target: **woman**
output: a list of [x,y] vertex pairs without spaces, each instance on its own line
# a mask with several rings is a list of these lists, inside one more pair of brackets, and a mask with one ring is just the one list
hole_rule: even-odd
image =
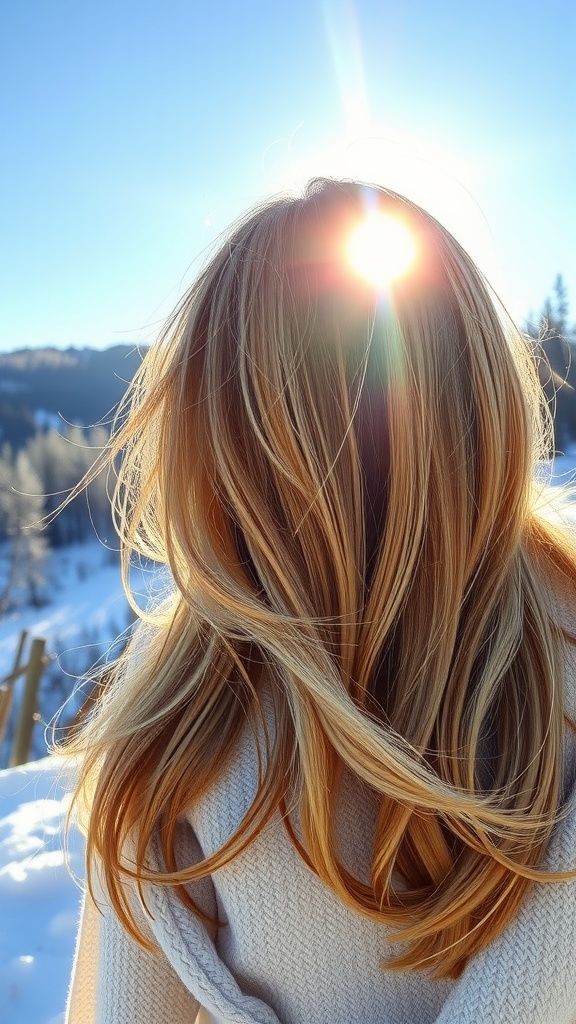
[[133,551],[169,566],[174,589],[168,600],[147,615],[82,732],[67,747],[82,759],[79,793],[87,809],[89,895],[86,902],[68,1013],[69,1024],[195,1021],[298,1024],[479,1021],[565,1022],[575,1018],[576,821],[568,800],[575,761],[568,718],[576,688],[570,648],[576,557],[569,537],[536,511],[532,470],[548,444],[537,376],[520,338],[502,318],[479,272],[452,236],[424,211],[392,192],[351,182],[316,180],[300,198],[274,200],[246,216],[220,248],[141,365],[112,452],[124,452],[115,499],[126,572]]

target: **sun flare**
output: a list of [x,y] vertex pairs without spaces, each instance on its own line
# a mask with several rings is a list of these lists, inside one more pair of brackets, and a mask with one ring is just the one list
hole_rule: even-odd
[[354,231],[348,243],[348,260],[354,271],[379,287],[383,287],[408,270],[415,257],[415,243],[409,230],[395,217],[379,213],[372,213],[366,217]]

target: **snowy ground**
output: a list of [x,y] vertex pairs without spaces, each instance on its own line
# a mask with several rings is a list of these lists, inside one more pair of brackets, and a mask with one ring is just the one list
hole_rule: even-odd
[[[30,638],[41,637],[47,641],[46,652],[51,660],[43,675],[39,703],[40,719],[34,729],[31,758],[39,758],[46,754],[46,726],[72,693],[79,677],[89,672],[90,667],[118,651],[117,640],[125,636],[132,620],[121,582],[118,555],[95,540],[89,543],[72,545],[52,552],[47,570],[51,586],[47,588],[49,603],[37,609],[29,606],[15,607],[0,623],[0,680],[11,672],[20,634],[23,629],[27,630]],[[161,585],[161,575],[149,569],[139,568],[132,575],[133,585],[138,594],[138,603],[146,606],[153,591]],[[0,769],[7,767],[16,716],[13,712],[8,736],[0,751]],[[81,693],[70,700],[64,714],[64,720],[71,718],[81,701]],[[20,678],[14,689],[14,708],[19,705],[23,682]]]
[[[80,897],[80,886],[73,881],[63,860],[62,829],[68,804],[66,777],[58,758],[46,758],[21,768],[0,771],[0,1024],[61,1024],[72,961]],[[0,622],[0,679],[11,670],[21,629],[47,640],[47,650],[55,661],[45,672],[41,705],[49,710],[34,731],[34,750],[45,753],[45,723],[75,686],[74,672],[85,672],[89,666],[104,656],[129,623],[128,607],[122,588],[118,561],[98,542],[62,548],[52,554],[50,567],[50,603],[41,608],[19,607]],[[139,603],[145,604],[159,588],[159,574],[143,568],[134,574]],[[77,878],[83,877],[82,841],[73,832],[70,845],[70,867]],[[52,678],[59,676],[67,692],[48,693]],[[6,765],[9,743],[5,743],[0,755]],[[19,705],[20,685],[15,692],[15,706]]]
[[[60,761],[51,758],[0,773],[0,1024],[62,1024],[68,982],[71,966],[81,891],[68,874],[62,850],[61,831],[67,808],[66,782]],[[108,644],[126,624],[126,607],[120,585],[118,567],[110,564],[103,549],[96,544],[57,553],[54,567],[59,583],[52,604],[41,610],[21,610],[0,625],[0,676],[9,670],[20,629],[47,637],[58,635],[69,650],[81,642],[88,626],[94,631],[95,658],[101,653],[98,644]],[[74,873],[80,877],[83,869],[82,844],[78,835],[71,835],[70,860]],[[556,461],[555,475],[574,473],[576,469],[576,455]],[[150,589],[144,576],[143,593]]]
[[[77,925],[80,891],[65,866],[61,840],[62,828],[68,803],[66,779],[60,762],[54,757],[19,768],[0,772],[0,1021],[4,1024],[62,1024]],[[70,834],[70,866],[79,878],[83,873],[82,841],[77,834]]]
[[89,543],[66,546],[51,553],[47,570],[49,580],[47,604],[39,608],[17,607],[3,619],[0,625],[0,675],[13,656],[14,639],[23,627],[33,635],[47,638],[56,637],[64,644],[73,645],[87,626],[96,634],[109,629],[110,620],[117,620],[118,632],[126,626],[126,605],[122,590],[117,556],[95,540]]

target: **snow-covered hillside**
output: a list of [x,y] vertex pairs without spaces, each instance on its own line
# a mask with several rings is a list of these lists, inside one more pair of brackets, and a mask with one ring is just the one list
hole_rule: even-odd
[[[51,552],[47,571],[49,578],[49,603],[41,607],[18,606],[0,622],[0,679],[11,672],[21,630],[26,629],[31,637],[42,637],[47,641],[46,652],[52,661],[43,674],[39,703],[41,718],[34,729],[31,757],[38,758],[46,754],[45,729],[59,708],[69,699],[80,676],[98,661],[119,652],[119,645],[129,628],[131,617],[122,586],[118,556],[95,540],[91,543],[71,545]],[[132,582],[140,603],[146,606],[152,594],[162,586],[162,575],[156,570],[142,568],[133,572]],[[11,737],[10,733],[0,752],[0,769],[7,766]],[[71,698],[66,717],[70,719],[82,699],[79,693],[76,698]],[[23,683],[22,679],[15,685],[14,706],[18,706]],[[13,732],[14,715],[10,726]]]
[[[40,637],[46,639],[46,653],[51,660],[43,674],[39,699],[40,720],[34,728],[31,757],[38,758],[47,754],[44,731],[48,722],[69,697],[76,683],[76,677],[85,673],[106,651],[115,638],[125,630],[128,624],[128,607],[122,590],[118,560],[95,540],[93,543],[65,547],[51,552],[47,569],[49,584],[47,588],[48,603],[40,607],[16,604],[0,623],[0,679],[12,670],[20,632],[25,628],[31,637]],[[16,717],[13,713],[7,738],[0,752],[0,769],[7,766]],[[14,685],[14,708],[19,707],[23,678]],[[75,709],[70,706],[70,718]]]
[[47,638],[58,637],[64,645],[73,646],[86,628],[95,630],[93,634],[104,637],[110,633],[110,623],[117,626],[117,633],[125,627],[127,610],[121,584],[118,559],[95,539],[92,543],[71,545],[51,552],[46,571],[49,583],[48,603],[40,607],[18,606],[0,622],[0,673],[9,664],[15,645],[15,638],[24,627],[33,635]]
[[[0,771],[0,1024],[61,1024],[72,961],[80,898],[80,886],[73,881],[63,860],[62,829],[69,800],[70,781],[59,758],[48,758],[16,769]],[[128,609],[122,588],[118,561],[98,541],[88,544],[71,546],[52,552],[50,566],[50,603],[40,608],[18,607],[0,623],[0,678],[10,671],[21,629],[47,640],[47,651],[59,659],[45,671],[42,686],[49,689],[58,674],[70,693],[77,679],[64,673],[82,672],[102,656],[129,624]],[[82,843],[77,833],[71,833],[70,866],[78,879],[84,877]],[[67,693],[41,693],[41,703],[52,715]],[[141,573],[137,585],[145,604],[150,587],[151,574]],[[34,748],[45,752],[44,722],[35,727]],[[19,686],[15,695],[15,706],[19,701]],[[3,749],[4,764],[9,751]]]

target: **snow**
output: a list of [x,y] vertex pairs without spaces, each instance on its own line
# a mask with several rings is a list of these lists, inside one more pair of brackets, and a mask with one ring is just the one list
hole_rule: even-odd
[[[80,697],[70,699],[78,677],[86,674],[91,666],[104,656],[115,640],[129,625],[128,606],[123,592],[117,555],[108,551],[96,540],[90,543],[73,545],[50,552],[47,572],[49,583],[46,590],[50,602],[40,607],[16,604],[0,622],[0,680],[12,671],[20,633],[27,629],[30,638],[39,637],[46,639],[46,653],[51,662],[43,672],[38,703],[41,716],[33,731],[31,758],[39,758],[47,753],[45,730],[59,708],[71,699],[64,717],[70,720],[81,701]],[[14,706],[7,739],[0,750],[0,768],[6,768],[24,681],[22,676],[14,686]],[[23,653],[25,662],[29,651],[28,645]]]
[[[81,891],[67,870],[62,844],[62,831],[69,802],[71,771],[55,756],[17,768],[0,772],[0,1023],[5,1024],[62,1024],[68,983],[71,970]],[[88,625],[96,638],[94,645],[109,644],[126,623],[126,605],[121,586],[118,566],[98,543],[60,550],[54,554],[51,570],[55,584],[52,604],[41,609],[20,609],[0,624],[0,676],[10,669],[20,629],[29,629],[33,635],[58,638],[69,647],[82,642]],[[70,867],[77,879],[83,876],[83,844],[80,836],[72,831],[69,844]],[[565,483],[576,470],[576,453],[555,461],[554,479]],[[144,600],[156,586],[157,574],[142,574],[142,592]]]
[[[62,838],[72,782],[71,769],[58,757],[48,757],[18,768],[0,771],[0,1024],[63,1024],[67,989],[72,963],[81,891],[66,867]],[[73,655],[82,655],[82,672],[105,653],[129,622],[128,608],[122,587],[118,558],[97,541],[71,546],[50,553],[50,603],[40,608],[18,607],[0,622],[0,679],[11,670],[21,629],[48,640],[47,650],[58,655],[58,661],[64,665],[74,661]],[[145,567],[135,569],[134,582],[141,604],[167,591],[169,580],[156,569]],[[83,842],[77,831],[70,831],[69,866],[76,879],[83,879]],[[36,743],[44,752],[43,724],[36,731]],[[18,688],[13,702],[18,705]],[[70,691],[76,681],[70,678]]]
[[73,545],[52,551],[47,572],[50,583],[50,604],[37,608],[16,608],[0,622],[0,674],[10,662],[16,645],[15,640],[21,629],[27,629],[32,636],[52,637],[57,636],[67,644],[73,643],[88,625],[97,629],[105,628],[112,617],[119,623],[118,633],[126,626],[127,607],[122,588],[117,557],[96,541]]
[[[56,757],[0,772],[0,1021],[4,1024],[62,1024],[79,912],[80,889],[67,870],[62,844],[62,831],[69,802],[68,792],[71,787],[71,771]],[[83,874],[83,844],[78,832],[70,831],[68,851],[70,868],[79,879]]]
[[[129,630],[132,619],[121,582],[118,553],[105,547],[96,539],[88,543],[71,545],[51,552],[47,571],[49,603],[41,607],[17,606],[0,621],[0,680],[11,672],[20,634],[23,629],[28,630],[29,638],[40,637],[47,640],[46,652],[53,662],[45,671],[41,683],[40,706],[42,718],[34,730],[32,757],[42,757],[46,752],[45,729],[59,708],[70,698],[69,718],[82,700],[70,697],[79,676],[85,675],[94,664],[120,651],[117,643]],[[169,580],[156,568],[139,566],[131,574],[131,582],[140,604],[147,606],[153,596],[159,596],[169,588]],[[23,683],[21,678],[14,687],[14,707],[19,704]],[[0,753],[0,768],[7,766],[8,749],[6,743]]]

